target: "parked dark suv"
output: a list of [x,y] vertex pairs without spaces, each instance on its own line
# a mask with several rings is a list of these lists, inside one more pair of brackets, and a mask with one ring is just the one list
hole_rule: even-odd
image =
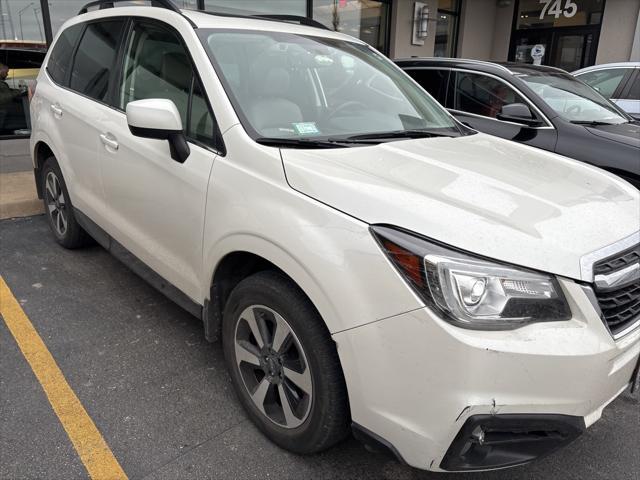
[[564,71],[553,67],[506,63],[502,64],[460,59],[410,58],[395,61],[402,68],[463,123],[477,130],[554,152],[601,167],[620,176],[640,189],[640,125],[618,107],[591,88]]

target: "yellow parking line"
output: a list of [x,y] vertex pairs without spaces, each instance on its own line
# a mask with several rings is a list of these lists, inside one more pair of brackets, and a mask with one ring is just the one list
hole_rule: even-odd
[[51,405],[80,457],[92,480],[104,480],[127,479],[126,475],[92,420],[67,382],[48,349],[6,284],[0,275],[0,313],[45,392]]

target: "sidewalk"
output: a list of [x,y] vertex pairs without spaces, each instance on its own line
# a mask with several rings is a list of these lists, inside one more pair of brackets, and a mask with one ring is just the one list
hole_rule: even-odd
[[18,140],[0,140],[0,219],[29,216],[43,213],[42,201],[38,199],[33,174],[32,165],[28,153],[28,139]]
[[44,213],[42,201],[37,198],[36,188],[32,170],[26,172],[22,172],[4,173],[0,174],[0,219],[29,216]]

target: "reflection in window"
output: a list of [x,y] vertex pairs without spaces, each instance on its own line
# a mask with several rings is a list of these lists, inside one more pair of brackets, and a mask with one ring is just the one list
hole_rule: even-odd
[[385,1],[363,0],[313,0],[313,18],[332,30],[347,34],[360,39],[384,53],[388,52],[387,29],[390,8],[389,3]]
[[460,8],[460,0],[441,0],[438,4],[435,45],[434,48],[434,57],[455,57],[456,53]]

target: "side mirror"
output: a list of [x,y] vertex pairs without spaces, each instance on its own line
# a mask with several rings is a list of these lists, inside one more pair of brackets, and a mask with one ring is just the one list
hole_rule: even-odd
[[522,103],[514,103],[508,104],[502,106],[500,113],[495,117],[499,120],[508,121],[523,124],[529,126],[536,126],[540,125],[540,122],[534,118],[532,113],[528,106]]
[[126,107],[127,123],[132,134],[139,137],[164,140],[168,140],[172,159],[183,164],[190,154],[190,149],[184,134],[180,115],[174,103],[167,99],[145,99],[129,102]]

